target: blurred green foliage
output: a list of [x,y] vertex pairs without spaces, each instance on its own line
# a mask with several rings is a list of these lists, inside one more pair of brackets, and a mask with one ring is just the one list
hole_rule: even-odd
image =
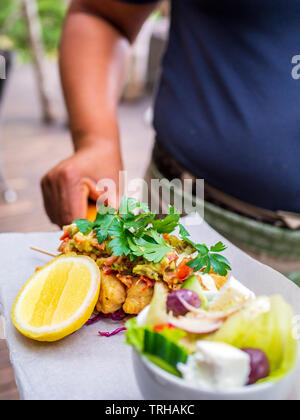
[[[18,0],[1,0],[0,13],[0,48],[9,46],[21,53],[22,58],[26,60],[30,58],[30,51],[28,47],[28,34],[25,22],[22,15],[21,2]],[[39,14],[42,27],[42,33],[45,49],[48,54],[54,54],[56,53],[60,37],[64,18],[66,10],[66,2],[63,0],[36,0],[38,5]]]

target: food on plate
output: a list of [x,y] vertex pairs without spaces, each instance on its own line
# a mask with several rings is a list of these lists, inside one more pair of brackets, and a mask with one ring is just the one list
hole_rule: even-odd
[[97,311],[106,314],[111,314],[119,311],[122,307],[126,299],[126,288],[116,277],[112,275],[106,274],[102,271],[101,280],[101,287],[98,301],[96,307]]
[[[127,341],[140,355],[164,370],[180,378],[187,383],[198,388],[216,391],[224,391],[269,382],[278,381],[295,368],[298,354],[298,342],[293,336],[293,311],[281,296],[258,297],[233,277],[209,300],[205,308],[194,301],[190,295],[179,294],[176,301],[170,300],[169,291],[156,284],[152,303],[138,317],[127,322]],[[193,276],[186,280],[182,290],[187,291],[190,286],[195,294],[195,281]]]
[[192,290],[184,289],[180,289],[182,290],[173,291],[168,295],[167,302],[167,308],[168,312],[173,313],[173,315],[178,316],[182,315],[182,316],[186,315],[189,311],[184,304],[184,302],[188,303],[196,308],[200,308],[202,305],[202,301],[198,294]]
[[128,314],[136,314],[141,312],[148,304],[152,300],[153,294],[153,287],[148,286],[145,282],[140,279],[134,279],[131,287],[128,289],[126,299],[123,308],[124,312]]
[[60,256],[38,271],[29,279],[20,292],[16,300],[12,310],[12,319],[15,326],[22,334],[34,340],[51,342],[59,340],[71,334],[81,328],[88,320],[92,314],[98,299],[100,287],[100,274],[99,269],[95,262],[89,257],[73,255],[75,256]]
[[[147,206],[132,199],[123,198],[118,211],[110,207],[104,206],[100,209],[94,222],[82,219],[74,221],[72,225],[64,227],[64,233],[59,251],[67,255],[71,253],[88,256],[95,261],[101,271],[102,285],[96,310],[105,314],[111,314],[121,309],[127,314],[132,315],[138,314],[151,302],[155,284],[160,283],[168,290],[173,291],[180,290],[187,279],[194,274],[194,282],[198,284],[198,293],[204,306],[228,281],[231,268],[229,263],[222,253],[226,248],[221,242],[209,248],[204,244],[197,244],[192,241],[188,232],[180,223],[180,214],[176,212],[174,207],[170,207],[170,214],[163,219],[159,219],[149,210]],[[176,228],[180,228],[177,235],[172,234]]]
[[259,381],[259,380],[263,378],[267,378],[270,374],[271,369],[269,360],[265,353],[261,350],[251,348],[253,349],[241,349],[248,355],[250,359],[250,370],[248,378],[248,385],[252,385]]
[[[174,293],[176,304],[174,315],[181,306],[181,313],[189,311],[178,298],[183,297],[186,305],[192,305],[196,309],[206,309],[208,304],[228,282],[231,269],[229,262],[222,254],[227,247],[220,242],[211,247],[193,242],[187,230],[180,222],[180,215],[172,206],[168,215],[161,220],[146,205],[131,198],[123,197],[118,211],[105,205],[100,208],[94,221],[79,219],[69,226],[64,227],[64,232],[59,250],[63,256],[56,258],[50,264],[36,272],[19,294],[13,310],[14,325],[25,335],[36,340],[47,341],[58,340],[75,331],[85,323],[93,312],[97,315],[88,321],[90,325],[108,315],[114,320],[124,315],[138,315],[152,300],[155,286],[160,287],[164,294]],[[187,278],[196,290],[184,289]],[[220,321],[216,320],[205,326],[208,331]],[[62,294],[64,283],[67,287]]]
[[217,311],[228,309],[239,306],[247,301],[255,299],[255,294],[243,285],[232,276],[229,280],[215,297],[213,301],[210,305],[210,309]]
[[250,356],[245,352],[237,348],[224,343],[204,341],[197,341],[196,352],[188,358],[186,364],[179,364],[178,368],[185,380],[190,383],[200,387],[206,387],[206,386],[220,390],[236,388],[245,386],[248,382],[250,373]]

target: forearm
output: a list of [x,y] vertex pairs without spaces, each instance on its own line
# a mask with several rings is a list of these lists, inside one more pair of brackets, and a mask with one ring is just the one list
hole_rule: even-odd
[[57,225],[71,224],[73,220],[86,217],[88,198],[96,202],[102,192],[97,189],[98,180],[114,180],[116,195],[108,199],[112,205],[118,205],[119,172],[123,169],[119,138],[118,119],[118,105],[123,86],[129,43],[133,42],[147,17],[156,6],[153,2],[142,5],[132,4],[115,0],[73,0],[65,25],[61,44],[60,57],[61,78],[67,105],[75,153],[49,171],[41,181],[45,207],[50,218]]
[[66,21],[60,51],[60,61],[61,77],[69,115],[71,129],[75,150],[97,143],[109,143],[108,147],[119,147],[118,112],[118,105],[123,86],[129,43],[121,33],[105,20],[72,7]]

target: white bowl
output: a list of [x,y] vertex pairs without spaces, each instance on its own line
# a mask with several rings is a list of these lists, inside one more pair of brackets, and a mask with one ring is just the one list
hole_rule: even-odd
[[182,379],[176,377],[166,372],[150,362],[144,357],[139,355],[134,349],[133,354],[133,362],[136,379],[142,394],[146,400],[199,400],[203,401],[208,400],[286,400],[291,394],[293,388],[295,376],[295,370],[293,371],[280,381],[277,382],[251,386],[224,392],[209,391],[191,386]]
[[[135,374],[138,384],[143,396],[147,400],[241,400],[286,400],[291,395],[293,388],[296,375],[296,368],[287,375],[280,381],[250,386],[222,392],[201,389],[189,384],[182,379],[168,373],[152,363],[145,357],[133,350],[133,362]],[[139,316],[138,321],[140,325],[144,324],[149,308],[146,308]]]

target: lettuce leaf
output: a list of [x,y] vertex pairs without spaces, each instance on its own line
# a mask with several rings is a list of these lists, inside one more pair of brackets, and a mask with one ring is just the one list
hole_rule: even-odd
[[[144,344],[145,332],[147,330],[153,333],[154,329],[150,326],[145,327],[143,326],[139,326],[138,323],[137,318],[133,318],[126,323],[126,329],[127,327],[126,336],[126,344],[127,344],[133,347],[139,352],[143,352],[144,348]],[[179,345],[179,341],[187,335],[187,333],[179,329],[174,328],[170,329],[166,326],[167,327],[156,333],[166,338],[166,340],[175,344]]]
[[[260,298],[250,304],[243,310],[229,318],[218,332],[208,336],[204,339],[212,341],[224,342],[238,348],[255,348],[263,350],[269,358],[271,369],[271,373],[269,377],[259,382],[276,381],[281,379],[294,368],[297,362],[298,352],[298,344],[293,335],[293,312],[291,307],[285,302],[281,296],[274,296],[269,299],[267,298]],[[270,307],[270,311],[259,311],[258,302],[263,303],[262,299],[265,299],[265,302],[269,301]]]
[[170,329],[167,324],[160,332],[155,332],[151,326],[144,327],[138,325],[137,319],[132,319],[126,323],[127,330],[126,335],[126,343],[136,349],[138,353],[142,354],[153,363],[162,369],[181,378],[181,375],[177,368],[178,363],[185,363],[189,354],[184,347],[179,344],[181,338],[185,337],[186,333],[178,329]]
[[138,324],[137,318],[133,318],[127,322],[126,325],[127,330],[126,333],[126,343],[134,348],[140,353],[142,353],[144,348],[144,341],[145,327],[140,327]]

